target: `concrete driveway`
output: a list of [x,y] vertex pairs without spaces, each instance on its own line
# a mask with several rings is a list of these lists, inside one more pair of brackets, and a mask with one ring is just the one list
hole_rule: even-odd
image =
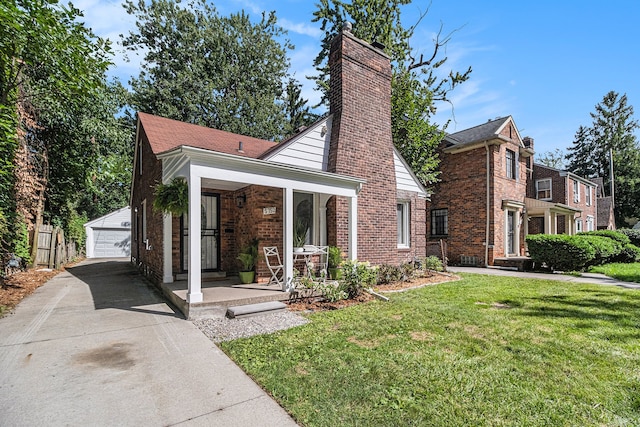
[[164,301],[137,273],[125,258],[95,261],[86,261],[58,275],[21,303],[14,313],[0,319],[0,426],[66,425],[207,426],[219,425],[232,426],[279,426],[296,425],[283,409],[248,377],[192,324],[176,314]]

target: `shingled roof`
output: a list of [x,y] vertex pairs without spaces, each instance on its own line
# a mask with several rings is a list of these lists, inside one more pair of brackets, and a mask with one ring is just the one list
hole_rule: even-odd
[[[205,127],[160,117],[145,113],[139,112],[138,117],[140,125],[147,137],[154,154],[162,153],[180,146],[186,146],[205,149],[224,153],[253,158],[257,158],[266,151],[278,143]],[[242,151],[238,150],[242,144]]]
[[512,116],[505,116],[507,117],[498,118],[477,126],[457,132],[447,135],[444,139],[453,144],[474,144],[472,143],[487,141],[497,137],[500,130],[511,117]]

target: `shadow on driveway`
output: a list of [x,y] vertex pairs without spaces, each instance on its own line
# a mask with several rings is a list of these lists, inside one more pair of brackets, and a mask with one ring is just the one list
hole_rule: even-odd
[[[101,260],[87,260],[75,266],[66,269],[69,273],[88,285],[93,299],[94,306],[96,310],[111,308],[167,316],[182,318],[166,301],[160,293],[140,275],[127,258],[117,259],[110,258]],[[171,312],[163,311],[158,305],[171,308]]]

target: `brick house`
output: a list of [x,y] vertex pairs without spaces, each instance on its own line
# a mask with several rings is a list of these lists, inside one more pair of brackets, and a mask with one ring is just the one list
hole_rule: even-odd
[[597,207],[597,193],[598,187],[596,183],[569,172],[534,163],[533,167],[532,176],[527,185],[527,205],[528,227],[527,234],[536,234],[540,233],[553,234],[573,234],[583,231],[592,231],[596,229],[598,212]]
[[[173,282],[178,273],[187,273],[187,304],[202,302],[201,281],[204,271],[232,274],[238,271],[236,255],[253,238],[260,239],[259,253],[266,246],[277,246],[284,262],[285,276],[290,280],[293,275],[293,253],[294,223],[302,217],[307,225],[307,244],[339,246],[349,258],[369,261],[375,264],[399,264],[425,255],[426,192],[391,142],[391,68],[389,56],[344,30],[332,42],[329,63],[331,75],[329,115],[280,144],[167,119],[139,112],[131,196],[132,218],[132,260],[156,284]],[[160,182],[169,183],[175,177],[185,177],[189,188],[189,214],[177,219],[152,210],[154,187]],[[265,281],[270,277],[265,261],[260,259],[257,266],[258,281]],[[200,239],[192,239],[189,230],[202,230]]]
[[445,240],[447,247],[447,255],[451,264],[492,265],[497,258],[524,255],[524,228],[522,224],[525,211],[525,199],[529,160],[534,150],[523,141],[512,117],[508,116],[489,121],[481,125],[447,135],[439,146],[441,181],[436,185],[429,204],[428,237],[430,241]]

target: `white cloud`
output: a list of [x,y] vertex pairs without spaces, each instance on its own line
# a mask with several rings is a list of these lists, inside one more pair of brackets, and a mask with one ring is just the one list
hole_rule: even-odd
[[278,20],[279,25],[290,32],[308,36],[316,39],[320,39],[323,34],[320,28],[311,25],[307,23],[296,23],[284,18]]

